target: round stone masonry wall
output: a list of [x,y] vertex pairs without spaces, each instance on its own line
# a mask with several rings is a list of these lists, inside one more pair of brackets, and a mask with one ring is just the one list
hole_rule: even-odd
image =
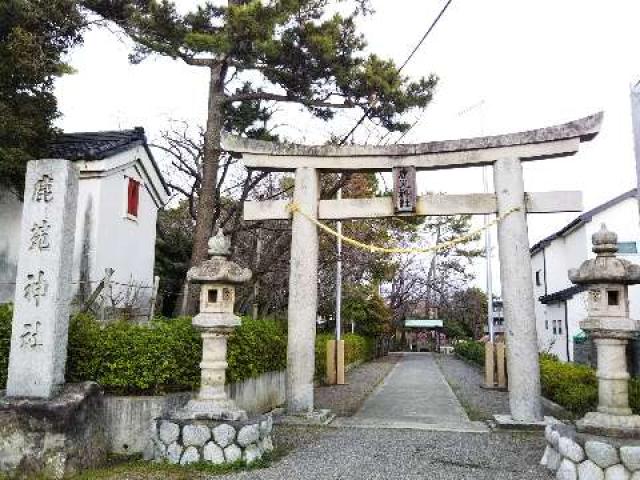
[[560,423],[547,425],[545,430],[546,448],[540,463],[548,468],[555,476],[559,480],[640,480],[640,440],[621,439],[587,434],[576,432],[574,427]]
[[145,457],[149,459],[183,465],[201,462],[207,462],[215,464],[234,463],[240,461],[250,464],[262,458],[264,454],[274,450],[271,435],[273,427],[273,421],[270,414],[243,421],[213,420],[190,420],[167,418],[155,419],[150,448]]

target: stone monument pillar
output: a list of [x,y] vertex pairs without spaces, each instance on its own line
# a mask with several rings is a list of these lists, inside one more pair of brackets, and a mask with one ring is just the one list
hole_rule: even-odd
[[15,298],[7,388],[7,397],[51,398],[60,391],[64,381],[71,286],[71,275],[78,189],[78,173],[70,161],[54,159],[50,160],[35,160],[28,163],[26,178]]
[[249,269],[243,268],[228,259],[230,252],[230,243],[219,228],[217,235],[209,239],[209,251],[210,259],[197,266],[190,269],[187,276],[189,282],[201,285],[200,296],[200,313],[193,318],[193,324],[201,333],[203,341],[203,352],[201,366],[201,386],[196,398],[189,402],[181,414],[188,418],[198,418],[240,420],[246,417],[246,413],[238,409],[226,393],[225,388],[227,361],[227,340],[234,328],[240,325],[240,318],[234,314],[235,286],[250,280],[252,273]]
[[103,462],[107,453],[107,441],[104,427],[102,391],[96,383],[64,384],[71,289],[71,280],[78,186],[78,173],[71,161],[59,159],[31,160],[27,165],[14,310],[6,396],[0,395],[0,475],[5,474],[10,478],[66,478]]
[[628,285],[640,283],[640,267],[626,260],[616,257],[617,247],[617,235],[607,230],[603,223],[601,230],[592,235],[593,251],[596,255],[595,259],[586,260],[580,267],[569,271],[569,278],[574,284],[584,285],[587,289],[587,316],[580,324],[581,328],[589,333],[593,339],[597,349],[598,367],[597,371],[599,400],[596,412],[590,412],[577,423],[578,430],[600,434],[630,437],[640,437],[640,416],[632,415],[628,399],[628,384],[629,376],[626,360],[626,347],[628,342],[639,329],[639,321],[629,318],[629,308]]

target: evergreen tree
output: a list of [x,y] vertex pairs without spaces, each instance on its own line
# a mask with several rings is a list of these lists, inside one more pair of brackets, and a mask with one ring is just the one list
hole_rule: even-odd
[[[426,106],[431,99],[437,80],[435,75],[412,82],[399,73],[393,62],[384,60],[377,56],[364,54],[366,43],[356,29],[356,17],[369,11],[366,0],[348,2],[337,0],[228,0],[228,6],[217,6],[209,1],[184,15],[178,13],[173,2],[166,0],[83,0],[85,6],[122,27],[137,44],[131,58],[135,63],[153,52],[181,60],[191,65],[208,69],[210,77],[208,107],[201,181],[196,210],[197,217],[191,263],[196,264],[207,257],[207,241],[214,226],[217,199],[215,193],[221,156],[220,135],[232,107],[237,108],[246,102],[254,106],[250,111],[263,111],[254,105],[264,102],[293,102],[304,106],[319,119],[330,120],[338,109],[358,108],[371,120],[390,131],[403,131],[409,126],[401,120],[401,115],[413,108]],[[329,13],[338,5],[342,11],[351,6],[350,14]],[[260,137],[265,131],[257,128],[250,136]],[[239,114],[249,113],[244,110],[235,110]],[[243,117],[252,123],[252,117]]]
[[57,105],[53,90],[54,78],[71,71],[69,67],[63,60],[63,56],[75,45],[81,41],[81,34],[85,21],[74,0],[1,0],[0,5],[0,185],[20,195],[23,188],[26,162],[31,159],[45,156],[47,143],[54,133],[53,122],[58,115]]

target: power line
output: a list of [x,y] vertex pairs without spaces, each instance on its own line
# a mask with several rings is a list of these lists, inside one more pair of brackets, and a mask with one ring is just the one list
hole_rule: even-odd
[[425,33],[418,43],[398,70],[399,74],[413,57],[417,51],[422,45],[430,33],[439,21],[453,0],[448,0],[447,2],[433,22],[429,28]]
[[[428,36],[435,27],[452,2],[454,0],[448,0],[437,16],[431,24],[420,40],[407,57],[397,71],[399,73],[403,70],[423,44]],[[370,112],[372,108],[368,107],[354,126],[342,139],[338,145],[343,145],[362,123]],[[400,137],[401,140],[417,122],[417,121]]]

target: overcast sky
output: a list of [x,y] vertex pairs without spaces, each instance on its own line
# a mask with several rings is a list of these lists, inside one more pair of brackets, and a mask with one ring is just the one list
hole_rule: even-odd
[[[410,120],[420,119],[403,143],[511,132],[563,123],[604,109],[605,117],[601,134],[574,157],[530,163],[525,166],[525,186],[528,191],[583,190],[587,209],[634,187],[636,182],[630,119],[629,85],[640,78],[640,2],[636,0],[455,0],[404,72],[414,78],[434,72],[441,78],[434,101],[423,115],[412,115]],[[57,124],[66,131],[105,130],[143,126],[152,140],[173,120],[185,120],[195,125],[204,123],[206,112],[207,72],[166,58],[154,57],[139,65],[130,65],[126,59],[131,45],[103,29],[86,34],[84,46],[73,51],[70,61],[78,73],[59,79],[56,91],[63,116]],[[371,51],[401,64],[446,1],[442,0],[371,0],[377,13],[360,21]],[[310,119],[295,109],[286,109],[281,116],[282,134],[297,142],[322,143],[332,134],[348,130],[355,116],[347,116],[331,126]],[[441,172],[423,172],[418,176],[422,191],[465,193],[483,191],[480,169],[458,169]],[[558,229],[576,214],[530,215],[530,240],[534,242]],[[186,10],[197,1],[180,0],[179,7]]]

